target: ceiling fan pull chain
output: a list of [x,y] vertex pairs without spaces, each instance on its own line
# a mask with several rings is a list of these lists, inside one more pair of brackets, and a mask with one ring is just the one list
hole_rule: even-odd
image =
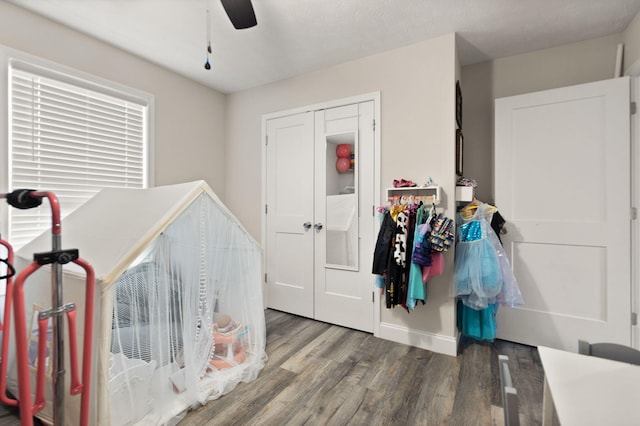
[[206,12],[207,22],[207,50],[206,61],[204,65],[205,70],[210,70],[211,68],[210,59],[209,57],[212,52],[211,43],[211,31],[210,16],[210,12],[208,8],[207,8]]

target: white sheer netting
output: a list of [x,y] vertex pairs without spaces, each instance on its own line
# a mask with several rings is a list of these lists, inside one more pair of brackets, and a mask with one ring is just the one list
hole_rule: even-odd
[[239,225],[209,197],[202,194],[179,215],[151,245],[142,257],[124,273],[114,285],[110,371],[110,400],[111,424],[174,424],[180,419],[185,407],[217,398],[232,389],[240,382],[254,380],[265,363],[265,327],[261,288],[261,250]]

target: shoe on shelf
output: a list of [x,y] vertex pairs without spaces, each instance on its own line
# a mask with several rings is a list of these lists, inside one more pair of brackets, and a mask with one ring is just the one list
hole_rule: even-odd
[[395,188],[409,187],[413,187],[417,186],[417,184],[410,180],[400,179],[395,179],[393,182],[394,189]]

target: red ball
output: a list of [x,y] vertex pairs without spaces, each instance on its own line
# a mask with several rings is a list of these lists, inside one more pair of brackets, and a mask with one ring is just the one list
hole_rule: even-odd
[[336,153],[337,157],[342,158],[349,158],[352,149],[350,144],[341,144],[336,147]]
[[351,164],[349,159],[347,158],[338,158],[336,162],[336,168],[338,172],[343,173],[349,170]]

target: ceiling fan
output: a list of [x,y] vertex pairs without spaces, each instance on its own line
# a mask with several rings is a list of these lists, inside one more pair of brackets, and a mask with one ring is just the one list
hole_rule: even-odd
[[220,0],[231,22],[236,29],[245,29],[257,25],[257,22],[254,10],[252,5],[251,0]]
[[[234,27],[237,29],[246,29],[257,25],[257,21],[251,0],[220,0],[226,13]],[[211,41],[211,35],[209,9],[207,9],[207,55],[204,67],[207,71],[211,69],[210,55],[212,54]]]

